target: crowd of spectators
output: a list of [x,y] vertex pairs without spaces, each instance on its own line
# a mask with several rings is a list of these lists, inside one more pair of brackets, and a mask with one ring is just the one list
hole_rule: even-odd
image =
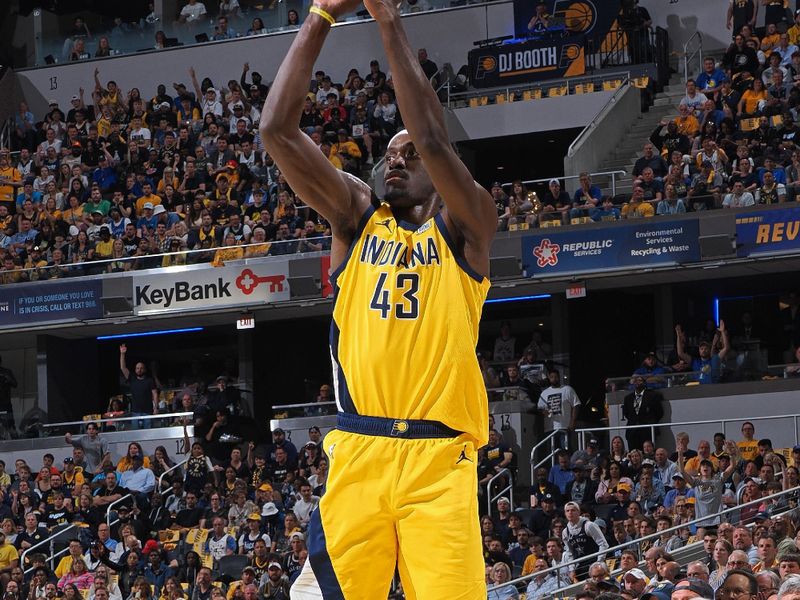
[[[636,445],[627,445],[623,437],[613,437],[609,450],[602,449],[597,439],[589,439],[584,450],[558,452],[555,465],[537,467],[530,493],[530,510],[512,511],[509,497],[498,498],[494,512],[481,518],[488,582],[499,587],[490,592],[489,598],[520,598],[516,585],[503,585],[513,577],[527,576],[527,598],[539,598],[573,585],[569,597],[594,598],[610,592],[627,599],[702,598],[725,597],[727,583],[744,572],[764,600],[773,596],[790,576],[800,573],[800,514],[797,510],[798,493],[794,490],[800,482],[800,445],[790,449],[789,460],[765,438],[756,439],[754,423],[744,422],[741,440],[734,442],[719,432],[691,448],[688,434],[681,432],[675,437],[675,453],[656,446],[650,436],[631,437]],[[682,567],[673,556],[684,546],[702,541],[701,558]],[[490,446],[497,446],[496,456],[510,464],[512,451],[497,436],[490,437]],[[691,588],[698,593],[690,595],[676,593]],[[735,508],[722,516],[717,513],[728,508]]]
[[[15,117],[12,153],[0,148],[0,279],[3,283],[210,261],[217,265],[236,258],[326,250],[330,247],[330,225],[294,194],[270,156],[264,150],[257,128],[268,88],[261,75],[244,62],[239,79],[215,85],[208,77],[199,81],[193,68],[189,69],[190,84],[156,85],[154,96],[143,96],[139,89],[123,90],[112,80],[102,83],[97,68],[90,94],[80,87],[66,110],[52,100],[47,113],[36,118],[22,102]],[[335,83],[333,76],[318,70],[311,82],[299,124],[336,168],[360,177],[367,177],[401,123],[391,79],[374,59],[365,74],[352,68],[342,83]],[[438,68],[421,48],[418,57],[426,73],[436,74]]]
[[[72,62],[97,58],[104,58],[126,53],[165,49],[181,45],[233,39],[295,29],[301,25],[310,3],[298,2],[293,9],[276,0],[255,3],[244,0],[205,1],[199,0],[181,0],[174,14],[158,14],[153,2],[148,3],[148,9],[137,15],[117,16],[98,21],[96,14],[93,27],[81,16],[75,17],[66,30],[59,49],[50,56],[61,62]],[[434,3],[446,8],[451,2],[432,2],[428,0],[409,0],[401,5],[401,13],[414,13],[434,8]],[[350,18],[364,18],[365,14],[352,14]]]
[[552,221],[562,223],[642,218],[724,208],[737,208],[794,201],[800,180],[800,149],[797,140],[800,97],[800,9],[789,19],[782,5],[773,11],[778,2],[767,2],[767,19],[763,28],[754,28],[757,2],[753,0],[739,0],[730,3],[729,26],[733,31],[733,42],[720,60],[705,56],[701,72],[686,82],[685,94],[679,101],[678,114],[660,121],[652,132],[632,170],[632,193],[605,197],[587,173],[581,173],[578,187],[572,196],[567,193],[558,179],[551,179],[545,192],[534,199],[521,181],[515,181],[508,190],[498,182],[491,187],[498,209],[498,227],[502,229],[521,224],[532,226]]

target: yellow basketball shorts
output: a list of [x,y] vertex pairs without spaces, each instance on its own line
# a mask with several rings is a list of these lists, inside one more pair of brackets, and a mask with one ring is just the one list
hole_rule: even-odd
[[329,458],[329,471],[325,493],[309,524],[307,538],[309,557],[306,567],[292,589],[292,599],[320,597],[326,600],[379,600],[386,597],[397,567],[407,600],[485,600],[487,595],[478,516],[476,450],[470,437],[451,430],[436,422],[395,420],[339,413],[337,428],[325,437],[323,447]]

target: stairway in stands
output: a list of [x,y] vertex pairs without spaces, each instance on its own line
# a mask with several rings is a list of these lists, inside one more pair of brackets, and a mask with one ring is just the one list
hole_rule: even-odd
[[[648,112],[642,113],[629,129],[624,141],[600,165],[597,171],[602,172],[617,170],[626,170],[627,176],[617,180],[616,189],[616,194],[630,194],[632,185],[631,175],[635,161],[643,155],[643,146],[661,119],[666,118],[673,118],[678,116],[678,104],[685,94],[685,87],[682,76],[673,74],[668,84],[655,100]],[[608,187],[602,190],[604,195],[612,195],[612,190]]]

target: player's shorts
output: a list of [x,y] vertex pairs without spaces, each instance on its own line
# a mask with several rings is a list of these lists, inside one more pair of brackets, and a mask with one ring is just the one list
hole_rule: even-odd
[[312,514],[307,535],[309,559],[291,589],[291,600],[378,600],[386,598],[395,569],[399,570],[405,596],[409,600],[485,600],[487,593],[478,514],[476,449],[470,437],[433,421],[396,420],[339,413],[336,429],[326,435],[323,445],[330,464],[325,493],[318,509]]

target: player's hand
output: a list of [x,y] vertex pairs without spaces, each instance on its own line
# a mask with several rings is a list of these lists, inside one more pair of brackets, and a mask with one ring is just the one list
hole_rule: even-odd
[[391,21],[399,16],[399,9],[400,3],[393,0],[365,0],[364,4],[372,17],[379,23],[383,23]]

